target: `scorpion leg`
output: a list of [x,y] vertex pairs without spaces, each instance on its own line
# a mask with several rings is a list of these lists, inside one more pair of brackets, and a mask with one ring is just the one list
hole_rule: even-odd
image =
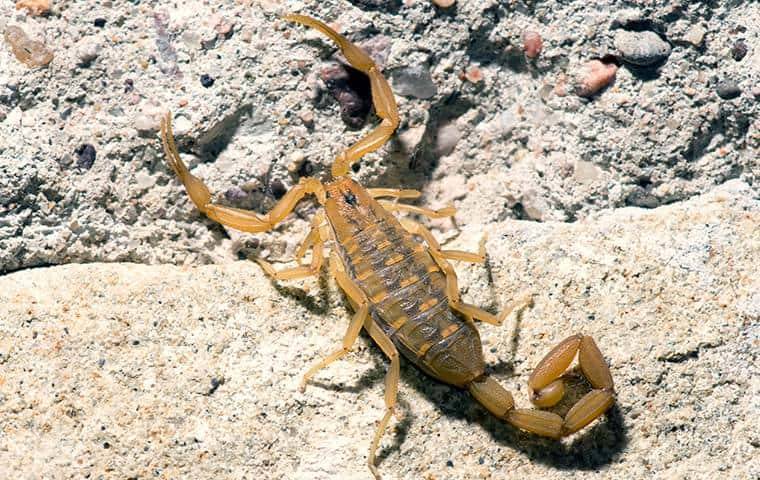
[[293,280],[318,275],[323,263],[324,257],[324,242],[328,237],[322,229],[321,223],[325,220],[322,212],[315,214],[312,220],[312,227],[309,233],[303,241],[295,255],[296,259],[299,263],[308,248],[312,246],[312,258],[310,266],[303,265],[278,271],[268,262],[262,259],[256,259],[256,261],[266,273],[277,280]]
[[253,233],[271,230],[275,225],[286,217],[306,194],[315,194],[322,203],[325,198],[325,192],[321,183],[317,179],[305,177],[284,196],[272,209],[268,214],[259,215],[251,211],[218,205],[211,202],[211,195],[209,190],[202,180],[191,174],[180,157],[174,141],[171,123],[171,113],[167,113],[161,122],[161,134],[163,146],[168,164],[177,175],[185,187],[191,199],[198,209],[208,217],[213,220],[235,229]]
[[345,272],[338,267],[339,263],[334,255],[332,255],[330,265],[331,272],[335,277],[339,285],[349,297],[358,307],[354,315],[344,336],[341,347],[328,355],[322,360],[313,365],[304,375],[301,383],[299,389],[303,392],[310,379],[320,370],[326,367],[333,362],[347,355],[351,350],[357,338],[362,327],[369,317],[369,304],[365,296],[352,280],[348,276]]
[[399,354],[391,339],[375,323],[370,321],[365,327],[372,338],[390,360],[391,364],[385,379],[385,395],[384,395],[386,410],[377,428],[369,449],[368,464],[371,471],[377,480],[379,480],[380,476],[375,465],[376,452],[383,434],[395,409],[400,375],[400,365]]
[[[430,231],[423,224],[406,219],[401,219],[400,222],[404,228],[412,234],[422,237],[427,244],[434,259],[445,275],[447,283],[446,292],[450,306],[462,314],[468,319],[474,319],[495,325],[501,325],[511,312],[518,308],[523,308],[532,304],[532,296],[526,296],[511,304],[496,316],[476,306],[461,301],[458,286],[456,274],[453,268],[446,258],[478,262],[485,261],[485,251],[484,242],[481,241],[479,254],[455,251],[444,251],[440,249],[440,245]],[[454,252],[453,258],[450,252]]]
[[377,202],[384,208],[389,211],[404,211],[423,215],[433,219],[451,217],[455,215],[456,210],[452,205],[438,210],[434,210],[427,208],[385,201],[381,201]]
[[305,25],[321,32],[336,43],[351,66],[364,73],[369,77],[373,103],[376,113],[382,120],[380,124],[366,136],[340,154],[336,159],[332,167],[332,177],[338,177],[348,174],[351,165],[365,155],[376,150],[386,143],[399,124],[399,118],[397,105],[389,84],[379,71],[373,60],[364,51],[324,23],[320,21],[304,15],[290,14],[284,16],[284,19]]
[[417,198],[421,195],[421,191],[410,189],[402,189],[380,188],[368,188],[367,191],[373,198],[384,197],[393,197],[399,199],[413,199]]

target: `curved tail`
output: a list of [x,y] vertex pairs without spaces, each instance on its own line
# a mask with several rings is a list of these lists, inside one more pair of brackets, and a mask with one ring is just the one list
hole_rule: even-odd
[[582,372],[593,388],[568,411],[564,418],[555,413],[537,409],[514,408],[514,401],[512,395],[491,377],[483,376],[470,383],[468,389],[474,398],[494,415],[521,429],[539,435],[557,439],[578,431],[600,416],[614,404],[614,385],[609,369],[592,337],[580,335],[574,335],[562,341],[543,358],[531,375],[529,381],[532,402],[539,407],[550,407],[559,402],[565,394],[564,384],[561,377],[577,353]]

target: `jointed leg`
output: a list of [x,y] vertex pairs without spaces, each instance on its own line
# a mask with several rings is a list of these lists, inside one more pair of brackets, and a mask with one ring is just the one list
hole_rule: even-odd
[[299,262],[307,249],[312,246],[312,259],[310,265],[303,265],[278,271],[268,262],[262,259],[255,259],[266,273],[277,280],[293,280],[318,275],[324,259],[324,242],[328,238],[323,236],[324,232],[321,231],[321,223],[324,219],[321,211],[312,218],[312,228],[306,238],[305,238],[296,254],[296,258]]
[[303,240],[295,254],[295,258],[299,263],[309,248],[316,242],[321,240],[323,242],[330,238],[329,227],[326,222],[324,211],[320,211],[314,215],[311,222],[312,226],[306,238]]
[[452,206],[446,207],[438,210],[434,210],[422,207],[385,201],[378,201],[387,211],[404,211],[418,214],[426,216],[430,218],[444,218],[454,216],[457,210]]
[[404,228],[411,233],[422,237],[428,245],[431,254],[445,275],[447,283],[446,291],[450,306],[469,319],[474,319],[495,325],[501,325],[508,316],[515,308],[529,306],[533,299],[528,296],[521,298],[518,302],[514,302],[496,316],[476,306],[462,302],[460,298],[456,274],[453,268],[446,258],[452,258],[451,252],[454,252],[453,259],[464,260],[468,257],[472,257],[474,261],[485,261],[484,243],[481,241],[481,251],[479,255],[473,254],[468,252],[448,251],[448,257],[446,251],[440,250],[440,245],[429,230],[421,224],[402,218],[401,223]]
[[304,375],[299,390],[304,391],[307,383],[317,372],[331,363],[341,358],[350,352],[358,336],[362,326],[366,324],[369,317],[369,305],[365,297],[342,270],[338,268],[337,263],[334,256],[331,259],[330,268],[338,283],[345,292],[358,307],[354,315],[344,336],[341,347],[328,355],[322,360],[311,367]]
[[284,196],[267,215],[259,215],[251,211],[218,205],[211,202],[211,196],[207,186],[197,177],[191,174],[180,157],[174,141],[171,124],[171,113],[167,113],[161,122],[161,137],[168,165],[172,168],[182,182],[195,206],[209,218],[232,228],[242,231],[256,233],[270,230],[290,213],[299,201],[307,194],[316,194],[322,203],[325,197],[324,187],[317,179],[305,177]]
[[283,17],[287,20],[302,24],[318,30],[336,43],[351,66],[364,73],[369,77],[374,107],[377,115],[383,120],[373,131],[343,152],[337,157],[332,167],[332,177],[339,177],[347,174],[351,165],[366,154],[376,150],[386,143],[399,124],[399,119],[397,105],[390,87],[387,81],[378,70],[373,60],[366,53],[343,36],[322,22],[306,16],[294,14],[290,14]]
[[384,197],[393,197],[399,199],[411,199],[418,198],[421,194],[421,192],[417,190],[407,189],[376,188],[375,188],[368,188],[367,190],[373,198]]
[[385,399],[386,411],[377,428],[369,450],[368,463],[369,467],[376,479],[380,480],[380,476],[375,465],[376,452],[383,434],[395,409],[400,375],[400,363],[398,351],[388,336],[373,322],[368,322],[367,327],[368,332],[375,342],[387,356],[391,363],[385,379]]

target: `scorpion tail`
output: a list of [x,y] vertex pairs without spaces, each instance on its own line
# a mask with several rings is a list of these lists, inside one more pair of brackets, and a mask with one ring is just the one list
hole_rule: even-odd
[[564,382],[561,377],[577,353],[581,370],[593,389],[580,399],[567,413],[564,418],[554,413],[537,409],[515,409],[512,395],[491,377],[482,376],[468,384],[468,389],[475,399],[494,415],[505,420],[518,428],[540,435],[556,439],[578,431],[600,416],[611,407],[615,400],[613,383],[608,366],[592,337],[581,335],[574,335],[561,342],[541,360],[528,381],[532,402],[539,407],[550,407],[559,402],[565,394]]
[[549,412],[533,409],[515,409],[512,395],[491,377],[484,376],[469,383],[468,388],[473,397],[495,416],[504,420],[521,429],[543,436],[554,438],[561,438],[563,430],[563,419],[559,415]]

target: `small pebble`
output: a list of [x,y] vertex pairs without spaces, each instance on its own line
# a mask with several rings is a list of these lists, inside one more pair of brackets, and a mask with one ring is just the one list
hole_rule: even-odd
[[735,82],[729,81],[724,81],[719,83],[716,87],[716,92],[720,98],[727,100],[736,98],[741,95],[741,89]]
[[10,46],[13,53],[18,60],[30,67],[40,67],[48,65],[53,59],[53,53],[41,42],[30,39],[20,27],[16,26],[8,26],[4,33],[4,39]]
[[214,85],[215,81],[215,79],[209,75],[207,74],[202,74],[200,77],[200,82],[203,87],[208,88],[209,88]]
[[96,151],[94,146],[90,144],[83,144],[74,151],[77,156],[77,167],[79,167],[88,170],[92,167],[96,159]]
[[102,18],[96,18],[93,22],[94,26],[98,28],[101,28],[105,27],[106,23],[106,19]]
[[134,89],[134,80],[129,78],[124,80],[124,93],[129,93],[133,91]]
[[231,202],[239,202],[248,198],[248,193],[241,188],[236,186],[230,188],[224,193],[225,199]]
[[46,14],[50,11],[50,0],[18,0],[15,5],[16,10],[22,9],[26,9],[31,16],[40,16]]
[[615,64],[606,64],[598,60],[591,60],[582,66],[576,77],[576,85],[575,92],[578,96],[585,97],[591,97],[613,82],[618,68]]
[[441,8],[448,8],[452,6],[456,3],[456,0],[432,0],[433,3],[437,6]]
[[745,57],[748,52],[748,48],[745,42],[738,40],[734,44],[731,50],[731,54],[732,58],[736,61],[741,61]]
[[614,43],[616,48],[618,49],[623,60],[631,64],[639,66],[652,66],[665,61],[669,56],[671,52],[671,46],[653,31],[642,31],[638,32],[626,31],[621,31],[615,36]]
[[463,135],[456,123],[452,122],[443,126],[438,129],[435,145],[435,151],[437,155],[446,156],[452,152]]
[[312,111],[308,110],[304,110],[304,111],[299,112],[298,116],[306,127],[310,127],[313,126],[314,122],[314,115]]
[[141,112],[136,115],[133,124],[135,129],[140,132],[144,132],[148,133],[158,131],[160,124],[160,117],[155,115]]
[[279,199],[283,197],[287,193],[287,189],[281,180],[275,178],[270,184],[270,191],[275,198],[275,199]]
[[437,94],[437,87],[433,81],[429,69],[423,65],[412,65],[397,71],[392,78],[395,93],[405,96],[423,99],[430,98]]
[[539,33],[531,30],[528,30],[524,32],[522,37],[523,41],[523,46],[525,54],[528,58],[536,58],[540,53],[542,49],[543,44],[542,39]]
[[329,92],[340,105],[342,121],[355,130],[363,126],[372,107],[371,89],[368,78],[362,74],[341,64],[334,63],[320,70],[320,78],[325,84]]
[[450,468],[452,468],[454,465],[452,460],[447,460],[446,462],[446,466]]
[[465,72],[464,76],[466,80],[472,83],[477,83],[483,80],[482,71],[476,66],[470,66]]
[[706,33],[706,29],[701,25],[697,24],[692,26],[687,32],[684,37],[684,41],[685,40],[694,46],[697,47],[701,46],[704,40],[704,37]]
[[86,66],[93,62],[99,55],[102,48],[99,42],[95,39],[91,37],[85,37],[79,44],[77,48],[77,58],[78,56],[80,66]]

